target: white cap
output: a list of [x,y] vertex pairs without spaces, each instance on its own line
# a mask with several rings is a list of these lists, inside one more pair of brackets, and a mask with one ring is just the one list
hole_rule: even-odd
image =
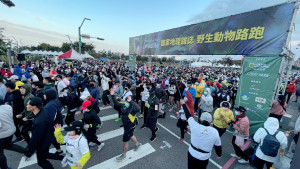
[[81,95],[80,99],[84,100],[85,99],[89,96],[91,96],[89,92],[86,90],[81,94]]
[[9,79],[10,80],[14,79],[18,79],[20,78],[16,75],[12,75]]
[[203,112],[201,115],[200,120],[202,121],[206,121],[210,123],[211,121],[212,123],[212,115],[211,114],[207,112]]

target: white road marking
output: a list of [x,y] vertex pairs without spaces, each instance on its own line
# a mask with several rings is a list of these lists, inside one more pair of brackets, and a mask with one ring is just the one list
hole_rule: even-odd
[[100,169],[98,168],[105,169],[119,169],[131,163],[148,155],[156,151],[149,143],[146,144],[141,146],[141,148],[137,151],[136,152],[132,150],[128,151],[126,155],[126,159],[124,161],[120,162],[119,163],[116,159],[117,156],[103,162],[99,164],[93,166],[88,169]]
[[103,110],[109,109],[114,107],[108,106],[105,107],[103,108],[104,107],[100,107],[100,111]]
[[111,131],[101,134],[97,135],[99,139],[101,142],[107,140],[111,139],[112,138],[117,137],[123,134],[124,132],[124,128],[121,128]]
[[170,117],[177,120],[177,119],[174,115],[170,115]]
[[[100,118],[102,122],[112,120],[118,118],[118,114],[111,114],[113,115],[104,116],[100,117]],[[62,127],[62,131],[64,131],[64,128],[68,126],[67,125],[63,125]]]
[[[101,134],[97,135],[99,139],[101,142],[107,140],[111,139],[112,138],[117,137],[123,134],[124,133],[124,129],[122,128],[120,128],[118,129]],[[33,154],[29,161],[25,161],[24,157],[22,157],[19,164],[18,169],[26,167],[30,165],[36,164],[37,162],[36,154]],[[52,148],[48,151],[51,153],[55,153],[56,151],[56,149],[54,148]],[[64,152],[65,152],[65,147],[63,144],[61,147]]]
[[[159,123],[157,123],[159,126],[163,128],[171,134],[178,139],[180,139],[180,137],[176,135],[176,134],[171,131],[164,126]],[[213,160],[210,158],[209,161],[213,164],[220,169],[223,167],[221,166]],[[182,142],[188,146],[190,146],[190,144],[185,141]]]

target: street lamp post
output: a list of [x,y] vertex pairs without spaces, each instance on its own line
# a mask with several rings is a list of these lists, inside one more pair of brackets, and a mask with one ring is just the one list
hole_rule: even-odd
[[85,20],[90,20],[88,21],[92,20],[88,18],[84,18],[84,19],[79,27],[79,54],[81,54],[81,28]]
[[66,35],[68,38],[70,42],[71,43],[70,48],[73,49],[73,44],[69,36],[70,35]]

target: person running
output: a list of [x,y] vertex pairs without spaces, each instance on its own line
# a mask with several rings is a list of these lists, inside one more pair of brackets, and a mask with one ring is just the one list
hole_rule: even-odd
[[161,114],[157,117],[160,118],[165,118],[166,114],[167,113],[162,110],[163,106],[163,105],[167,100],[168,97],[166,92],[162,87],[162,82],[160,79],[157,83],[157,85],[155,89],[155,94],[159,100],[159,111],[157,111]]
[[156,97],[155,92],[154,84],[152,83],[147,83],[147,88],[149,92],[149,96],[148,100],[145,104],[147,105],[144,105],[148,108],[147,119],[147,127],[151,130],[152,134],[150,141],[153,142],[157,137],[157,135],[156,134],[159,129],[160,128],[156,127],[157,122],[158,114],[159,99]]
[[7,161],[4,153],[4,149],[21,153],[25,153],[26,149],[16,144],[12,144],[12,139],[14,134],[16,130],[16,128],[14,124],[13,111],[12,107],[9,105],[1,105],[0,108],[0,134],[1,132],[0,139],[0,168],[3,169],[10,169],[7,164]]
[[149,92],[146,85],[146,82],[144,82],[143,87],[143,91],[141,93],[142,98],[140,99],[142,100],[141,107],[141,116],[140,114],[139,118],[144,118],[144,124],[139,128],[144,129],[146,127],[147,121],[148,107],[146,107],[146,103],[148,100],[149,96]]
[[114,95],[115,93],[113,89],[111,89],[110,92],[113,101],[115,106],[118,107],[121,111],[122,116],[122,120],[124,128],[123,140],[124,146],[123,152],[120,156],[116,158],[119,162],[123,161],[126,157],[126,154],[128,150],[128,141],[131,139],[135,144],[134,152],[135,151],[137,151],[140,147],[142,144],[138,142],[136,138],[133,134],[135,129],[136,123],[136,115],[140,110],[140,109],[135,102],[132,101],[132,97],[129,95],[126,100],[124,104],[119,103],[116,99]]
[[206,112],[202,113],[200,119],[200,123],[197,123],[191,115],[186,105],[184,100],[181,99],[180,102],[183,108],[184,112],[189,124],[191,132],[191,144],[188,151],[188,169],[206,169],[207,166],[211,155],[212,148],[215,147],[216,155],[217,153],[217,158],[221,158],[222,153],[221,140],[217,130],[214,128],[210,126],[211,120],[212,122],[212,115]]
[[[177,141],[182,142],[184,141],[184,135],[188,130],[187,128],[188,124],[187,119],[186,117],[183,109],[182,108],[179,112],[179,114],[177,114],[178,118],[177,127],[181,128],[180,129],[181,134],[181,138]],[[192,116],[193,118],[194,116],[194,109],[193,111],[194,106],[194,102],[192,96],[189,91],[186,91],[186,97],[185,95],[184,100],[189,111]]]
[[[23,112],[16,116],[18,118],[22,118],[22,119],[24,122],[21,132],[21,133],[23,137],[27,143],[28,144],[30,140],[29,134],[28,134],[30,130],[32,125],[32,121],[34,117],[34,114],[26,109],[28,108],[26,107],[25,107]],[[31,93],[31,86],[28,84],[26,84],[19,87],[22,95],[23,95],[24,99],[24,106],[27,106],[27,104],[30,98],[34,97]]]
[[91,156],[88,143],[87,144],[87,140],[82,133],[83,127],[83,123],[79,121],[73,121],[70,126],[63,128],[65,129],[63,130],[67,132],[67,136],[63,136],[61,132],[61,125],[56,123],[55,128],[55,132],[54,132],[57,142],[61,144],[66,144],[66,155],[62,161],[62,167],[64,167],[68,164],[71,168],[72,169],[82,169],[87,162],[90,158]]
[[81,106],[81,102],[79,98],[76,94],[75,92],[76,92],[74,87],[70,86],[69,86],[65,89],[67,94],[66,101],[66,103],[68,111],[65,119],[65,123],[69,126],[70,126],[71,122],[75,121],[74,115],[75,115],[77,108],[79,108]]
[[11,82],[9,82],[5,84],[5,85],[8,97],[8,101],[5,103],[12,106],[13,110],[13,117],[16,129],[16,130],[15,134],[16,138],[13,142],[14,143],[16,143],[24,141],[24,139],[21,134],[20,128],[19,128],[22,124],[22,120],[15,117],[18,115],[24,110],[24,103],[21,92],[20,91],[15,89],[16,87],[15,83]]
[[83,111],[83,117],[82,121],[84,124],[84,128],[83,132],[87,139],[89,143],[92,142],[92,143],[96,143],[98,146],[98,151],[99,151],[104,147],[104,143],[99,141],[97,136],[96,133],[96,129],[100,128],[101,125],[99,116],[98,116],[96,112],[93,108],[93,105],[91,101],[87,100],[82,103],[81,111],[82,109]]
[[37,162],[40,167],[44,169],[54,169],[52,165],[47,159],[48,159],[50,154],[49,152],[49,148],[53,139],[51,138],[54,136],[53,131],[53,126],[48,114],[47,109],[46,111],[43,107],[43,103],[42,99],[37,97],[32,97],[29,101],[27,105],[27,110],[32,112],[36,115],[35,116],[31,130],[32,135],[29,143],[27,147],[27,151],[23,154],[25,154],[25,159],[29,159],[33,154],[35,151],[37,158]]
[[169,97],[169,101],[171,109],[169,109],[170,113],[173,109],[174,107],[174,96],[176,92],[176,86],[175,82],[171,81],[171,83],[169,87],[168,86]]

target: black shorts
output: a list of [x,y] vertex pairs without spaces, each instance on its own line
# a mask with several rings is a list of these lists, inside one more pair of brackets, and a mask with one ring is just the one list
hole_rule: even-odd
[[174,97],[174,94],[169,94],[169,96]]
[[135,129],[135,125],[134,127],[126,129],[124,127],[123,141],[124,142],[128,142],[131,138],[133,135]]
[[146,126],[149,128],[151,129],[149,130],[155,130],[156,129],[157,119],[158,118],[147,118],[147,122]]

